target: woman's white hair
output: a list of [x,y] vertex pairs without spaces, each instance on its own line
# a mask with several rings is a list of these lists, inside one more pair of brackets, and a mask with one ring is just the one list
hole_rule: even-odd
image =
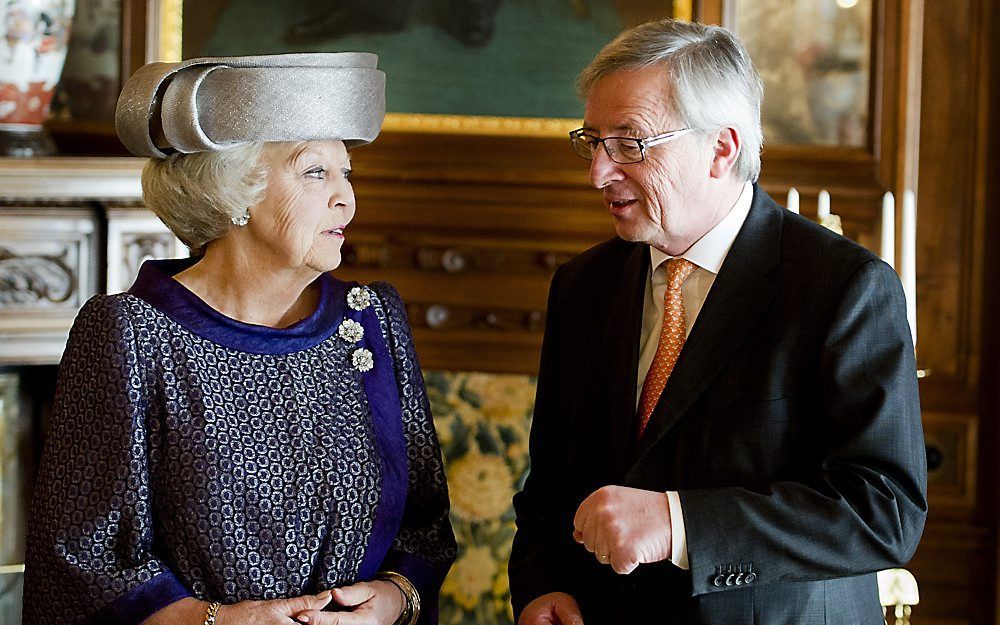
[[253,142],[218,151],[171,155],[165,159],[151,159],[145,166],[142,173],[142,186],[144,202],[176,236],[196,254],[201,252],[207,244],[226,235],[233,226],[232,220],[241,216],[251,207],[260,202],[265,194],[267,169],[260,160],[264,142]]
[[[583,71],[578,80],[579,95],[585,99],[596,84],[608,75],[619,71],[638,70],[660,63],[671,78],[672,89],[665,96],[672,109],[686,127],[707,131],[728,127],[736,128],[743,143],[734,168],[735,176],[754,182],[760,175],[760,156],[763,140],[760,118],[763,84],[744,46],[735,34],[724,28],[668,19],[643,24],[625,31],[608,44]],[[661,132],[674,129],[656,129]]]

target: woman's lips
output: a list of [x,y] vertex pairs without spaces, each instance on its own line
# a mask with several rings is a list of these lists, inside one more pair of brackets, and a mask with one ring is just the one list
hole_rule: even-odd
[[325,231],[325,234],[332,236],[336,238],[341,238],[341,239],[345,238],[344,233],[346,226],[339,226],[341,227],[332,228]]

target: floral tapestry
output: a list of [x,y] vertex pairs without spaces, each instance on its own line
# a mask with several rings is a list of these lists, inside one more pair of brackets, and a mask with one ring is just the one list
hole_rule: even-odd
[[442,588],[440,624],[445,625],[511,625],[513,621],[507,575],[507,566],[514,529],[514,516],[511,500],[514,493],[521,488],[528,469],[528,435],[535,392],[535,379],[529,376],[473,373],[426,372],[425,377],[432,410],[446,465],[451,501],[451,519],[459,546],[458,558]]

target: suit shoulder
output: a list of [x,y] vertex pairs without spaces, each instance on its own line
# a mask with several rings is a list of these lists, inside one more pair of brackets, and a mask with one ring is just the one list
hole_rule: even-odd
[[625,241],[619,238],[615,237],[587,249],[560,266],[559,272],[568,279],[578,276],[584,276],[589,280],[593,280],[605,273],[616,275],[620,274],[621,268],[639,244]]
[[847,276],[853,274],[864,264],[879,260],[877,256],[860,244],[804,217],[788,212],[784,217],[784,226],[783,245],[785,258],[795,266],[812,268],[823,267],[830,271]]

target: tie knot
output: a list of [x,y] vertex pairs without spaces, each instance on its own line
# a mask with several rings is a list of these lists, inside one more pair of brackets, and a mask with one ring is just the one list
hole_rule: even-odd
[[672,258],[667,261],[666,267],[668,290],[675,290],[679,289],[683,283],[698,266],[685,258]]

